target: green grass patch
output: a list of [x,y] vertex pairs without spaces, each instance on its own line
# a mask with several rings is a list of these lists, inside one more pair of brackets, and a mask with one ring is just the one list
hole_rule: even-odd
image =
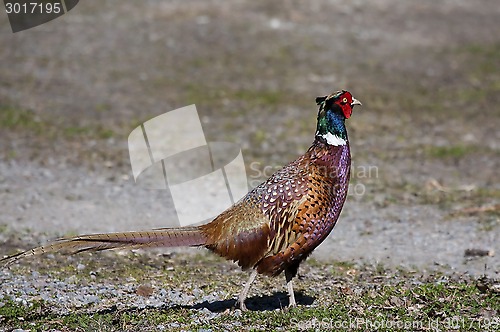
[[68,125],[57,121],[49,121],[38,116],[34,111],[23,109],[8,105],[0,105],[0,128],[11,131],[24,132],[37,136],[54,139],[59,137],[66,138],[77,138],[92,137],[102,139],[107,139],[116,135],[113,131],[100,125],[91,126],[85,125]]
[[36,133],[41,133],[45,128],[45,123],[39,119],[33,111],[24,109],[17,108],[9,105],[0,105],[0,126],[5,129],[14,130],[24,129],[32,131]]
[[[204,296],[215,298],[209,301],[196,299],[186,305],[167,303],[162,307],[138,307],[125,301],[109,302],[110,295],[98,295],[103,301],[77,308],[61,307],[45,301],[40,301],[35,292],[23,301],[16,300],[17,294],[5,296],[0,301],[0,326],[10,329],[20,328],[35,331],[47,330],[96,331],[179,331],[205,329],[262,331],[349,330],[391,331],[412,330],[437,330],[483,331],[496,322],[493,318],[498,317],[500,305],[498,282],[491,279],[449,278],[439,273],[423,278],[418,272],[401,269],[391,270],[381,265],[373,266],[356,265],[350,262],[331,262],[327,264],[314,260],[307,261],[295,283],[296,296],[299,307],[286,310],[287,300],[279,278],[259,277],[246,303],[250,311],[244,312],[233,309],[234,300],[247,274],[236,272],[234,265],[208,253],[162,255],[153,255],[81,255],[66,262],[56,261],[64,256],[56,255],[54,260],[43,259],[43,264],[33,263],[41,275],[48,273],[51,279],[63,280],[72,275],[79,276],[72,282],[83,285],[133,282],[139,285],[150,283],[166,289],[175,289],[184,294],[191,294],[194,288]],[[11,269],[13,276],[20,274],[30,275],[34,266],[20,265]],[[85,264],[85,269],[74,269],[77,264]],[[132,275],[137,281],[129,281]]]
[[43,301],[34,301],[24,304],[21,302],[16,302],[6,296],[0,299],[0,327],[2,321],[9,321],[36,320],[40,318],[39,316],[42,310],[43,306]]
[[333,290],[327,303],[319,302],[309,306],[278,310],[241,312],[232,310],[212,313],[202,310],[178,307],[170,308],[117,310],[113,309],[95,313],[70,313],[62,316],[50,314],[48,308],[39,302],[25,308],[10,300],[3,299],[0,314],[6,326],[30,329],[70,329],[74,331],[153,331],[163,328],[173,331],[189,330],[202,328],[215,329],[233,329],[277,331],[283,329],[289,331],[316,330],[366,330],[389,331],[438,329],[443,330],[482,331],[497,324],[494,317],[498,315],[499,301],[498,294],[481,293],[473,283],[428,283],[419,286],[409,287],[401,285],[378,285],[371,289],[367,288],[358,293],[350,292],[349,288],[341,287]]
[[474,152],[475,148],[476,147],[460,145],[453,146],[430,146],[425,149],[426,154],[434,158],[444,158],[442,159],[451,158],[461,158],[469,153]]

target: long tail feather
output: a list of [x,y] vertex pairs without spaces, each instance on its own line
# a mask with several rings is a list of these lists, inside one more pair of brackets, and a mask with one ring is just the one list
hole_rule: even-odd
[[168,228],[155,230],[118,233],[109,233],[89,235],[85,235],[61,239],[51,243],[0,259],[0,264],[9,265],[22,258],[46,253],[59,251],[73,253],[77,253],[85,251],[97,251],[110,249],[125,248],[169,247],[190,246],[199,246],[203,245],[207,242],[206,235],[197,227],[185,227],[181,228]]

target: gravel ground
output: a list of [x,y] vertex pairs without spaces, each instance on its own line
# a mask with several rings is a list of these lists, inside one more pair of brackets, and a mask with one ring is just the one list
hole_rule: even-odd
[[[8,254],[67,234],[136,230],[177,225],[173,205],[164,192],[142,189],[133,183],[126,144],[128,133],[140,123],[166,111],[196,102],[208,141],[228,141],[241,145],[252,184],[264,179],[265,166],[275,168],[303,153],[311,142],[315,123],[315,97],[344,87],[364,103],[348,122],[353,154],[354,183],[340,221],[333,233],[312,255],[321,265],[339,261],[430,273],[499,277],[500,132],[499,7],[496,0],[422,2],[405,2],[390,0],[341,2],[335,1],[260,3],[242,0],[223,5],[217,1],[180,1],[85,1],[61,18],[31,30],[12,35],[5,15],[0,15],[0,117],[0,255]],[[115,280],[109,284],[91,285],[93,292],[65,275],[63,281],[43,271],[46,264],[57,270],[49,258],[23,264],[12,271],[0,270],[0,297],[20,291],[15,300],[51,299],[55,311],[84,307],[117,294],[116,305],[137,307],[197,303],[212,299],[183,294],[158,285],[153,298],[136,297],[132,281]],[[110,261],[99,258],[101,269]],[[222,294],[216,300],[231,298]],[[374,173],[362,173],[371,167]]]

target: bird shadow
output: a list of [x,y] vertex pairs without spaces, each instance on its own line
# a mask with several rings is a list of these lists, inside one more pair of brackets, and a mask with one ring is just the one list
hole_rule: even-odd
[[[218,313],[238,308],[236,299],[231,299],[229,300],[224,300],[211,302],[205,301],[191,305],[178,305],[170,306],[166,305],[158,307],[150,307],[118,309],[116,305],[96,311],[97,314],[105,314],[119,312],[140,312],[150,310],[154,310],[199,309],[206,309],[211,312]],[[271,295],[249,297],[245,302],[246,306],[249,311],[270,311],[278,309],[283,309],[287,308],[289,302],[287,293],[282,292],[277,292]],[[301,293],[300,291],[295,294],[296,302],[299,305],[310,305],[314,302],[315,298]]]
[[[268,311],[286,308],[289,303],[288,294],[284,292],[276,292],[272,295],[256,296],[250,297],[246,299],[245,304],[248,310],[253,311]],[[181,307],[188,309],[207,309],[212,312],[224,312],[224,311],[236,308],[237,302],[234,298],[229,300],[225,300],[210,302],[206,301],[191,305]],[[300,291],[295,294],[296,301],[298,305],[310,305],[314,302],[315,298],[301,293]]]

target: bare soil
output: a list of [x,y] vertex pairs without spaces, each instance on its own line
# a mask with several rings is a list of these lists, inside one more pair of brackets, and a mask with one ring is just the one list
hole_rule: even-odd
[[342,215],[332,235],[315,251],[313,258],[321,262],[349,261],[429,271],[499,277],[500,171],[500,7],[497,0],[404,2],[395,0],[357,1],[283,1],[277,2],[231,1],[83,1],[67,15],[31,30],[12,34],[5,14],[0,15],[0,250],[1,256],[67,234],[118,231],[174,226],[176,222],[173,206],[163,193],[138,188],[132,180],[127,148],[127,134],[140,123],[165,112],[194,103],[198,106],[208,141],[226,141],[241,144],[251,183],[264,179],[265,166],[279,167],[305,151],[313,139],[316,111],[314,97],[340,89],[350,90],[363,104],[348,121],[353,161],[353,185]]

